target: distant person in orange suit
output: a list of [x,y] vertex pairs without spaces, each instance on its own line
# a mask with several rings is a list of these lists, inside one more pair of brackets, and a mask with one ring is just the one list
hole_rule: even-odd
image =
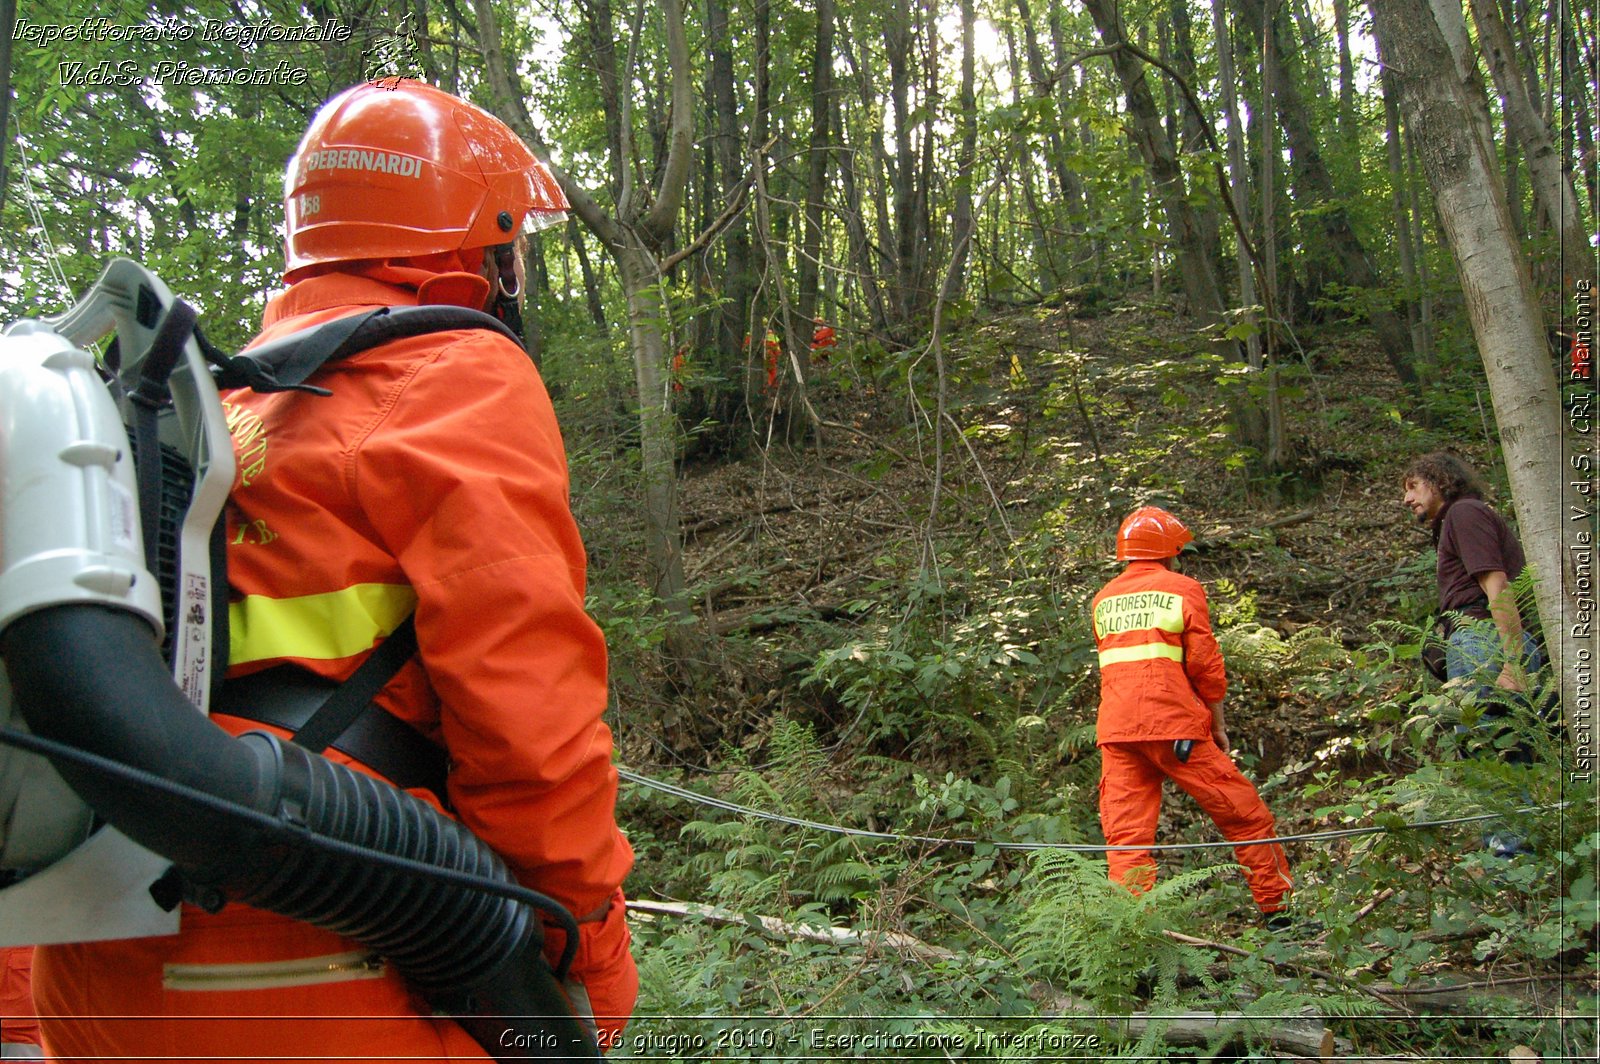
[[766,334],[764,345],[764,351],[766,374],[766,391],[771,392],[776,391],[778,383],[781,351],[781,345],[775,332],[769,328]]
[[[771,393],[777,389],[781,351],[781,344],[775,332],[769,328],[765,336],[763,357],[765,370],[764,392]],[[748,334],[744,338],[745,349],[753,351],[752,337]]]
[[836,346],[837,340],[836,333],[833,327],[827,324],[823,318],[819,317],[814,321],[815,326],[811,346],[813,361],[820,365],[826,365],[830,354],[830,350]]
[[[1172,570],[1172,560],[1193,536],[1175,516],[1157,507],[1142,507],[1126,517],[1117,535],[1117,558],[1130,564],[1098,593],[1093,602],[1093,626],[1099,654],[1101,690],[1096,739],[1101,750],[1100,817],[1108,846],[1137,846],[1154,844],[1164,781],[1170,778],[1197,800],[1229,841],[1269,838],[1276,834],[1275,820],[1252,785],[1231,761],[1223,707],[1226,685],[1224,662],[1210,626],[1206,594],[1199,582]],[[1292,882],[1282,846],[1273,842],[1235,848],[1257,906],[1273,930],[1290,927],[1286,906]],[[1154,883],[1157,865],[1148,850],[1109,851],[1109,877],[1140,892]]]
[[673,393],[682,393],[685,389],[684,382],[688,374],[688,368],[687,347],[680,347],[674,355],[671,364],[671,385]]

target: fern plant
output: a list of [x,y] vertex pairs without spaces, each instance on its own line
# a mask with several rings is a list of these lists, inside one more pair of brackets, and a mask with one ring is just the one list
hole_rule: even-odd
[[[810,919],[826,919],[813,906],[850,902],[873,893],[887,871],[859,838],[818,832],[769,820],[742,816],[726,820],[698,819],[685,824],[680,833],[686,840],[707,844],[690,851],[687,864],[694,875],[706,877],[706,893],[724,905],[772,915],[810,904]],[[828,773],[828,757],[808,725],[785,719],[775,722],[769,741],[770,762],[758,770],[747,767],[735,774],[727,796],[738,804],[774,811],[799,819],[833,821],[833,814],[820,804],[818,784]]]
[[1169,938],[1166,932],[1186,927],[1201,895],[1199,888],[1229,866],[1206,867],[1172,876],[1139,895],[1108,879],[1103,863],[1072,851],[1046,851],[1035,854],[1021,888],[1022,904],[1013,947],[1020,963],[1028,970],[1095,1004],[1100,1012],[1117,1013],[1133,1009],[1143,982],[1153,1005],[1168,1006],[1178,1003],[1181,977],[1202,978],[1208,958],[1202,951]]
[[1219,629],[1216,638],[1230,669],[1239,676],[1274,681],[1315,668],[1336,666],[1346,661],[1347,653],[1335,634],[1314,626],[1302,627],[1285,640],[1276,630],[1254,622],[1246,622]]

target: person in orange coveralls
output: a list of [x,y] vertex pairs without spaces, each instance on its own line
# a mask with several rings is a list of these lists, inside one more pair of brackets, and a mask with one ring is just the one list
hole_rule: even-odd
[[[615,1045],[639,990],[621,888],[633,855],[613,816],[617,778],[606,724],[606,651],[601,631],[585,611],[585,552],[569,507],[566,455],[552,406],[535,366],[515,342],[489,329],[468,328],[394,340],[325,366],[309,379],[332,394],[228,392],[223,396],[239,462],[227,513],[231,640],[228,681],[271,668],[341,681],[410,614],[420,649],[378,696],[378,705],[448,752],[447,808],[500,855],[523,884],[556,898],[578,918],[580,939],[568,990],[598,1021],[602,1045]],[[357,85],[329,101],[313,121],[286,173],[287,290],[270,300],[257,343],[376,307],[439,304],[514,312],[517,233],[564,219],[567,203],[551,174],[504,124],[478,107],[416,81]],[[435,1014],[383,958],[336,934],[239,904],[210,913],[186,905],[177,936],[38,948],[34,990],[48,1045],[62,1058],[485,1059],[485,1051],[453,1019]],[[224,711],[212,718],[235,734],[262,725]],[[545,951],[553,962],[565,941],[561,930],[546,929]],[[330,758],[371,772],[371,767],[334,746]]]
[[[769,328],[765,335],[763,346],[763,356],[765,369],[764,390],[769,393],[775,391],[778,385],[782,348],[776,332]],[[749,344],[748,336],[745,343]]]
[[[1198,801],[1228,840],[1266,839],[1276,834],[1275,820],[1252,785],[1231,761],[1223,705],[1226,688],[1224,662],[1211,630],[1205,591],[1196,580],[1173,571],[1170,561],[1193,536],[1175,516],[1157,507],[1142,507],[1124,519],[1117,536],[1117,559],[1130,562],[1093,600],[1093,624],[1099,655],[1102,688],[1095,735],[1103,757],[1099,801],[1102,830],[1110,847],[1154,844],[1164,779],[1170,778]],[[1275,843],[1236,847],[1255,901],[1273,928],[1287,926],[1286,902],[1293,883],[1282,847]],[[1139,892],[1155,882],[1156,864],[1148,850],[1114,850],[1108,853],[1109,877]]]
[[45,1059],[41,1044],[40,1026],[32,999],[30,975],[33,947],[29,946],[0,947],[0,1059]]
[[670,368],[671,390],[675,393],[682,393],[686,390],[684,382],[689,376],[688,350],[687,346],[681,346],[675,353],[672,359]]
[[831,351],[837,344],[836,330],[821,317],[817,317],[814,321],[814,331],[810,347],[813,360],[817,365],[826,365]]

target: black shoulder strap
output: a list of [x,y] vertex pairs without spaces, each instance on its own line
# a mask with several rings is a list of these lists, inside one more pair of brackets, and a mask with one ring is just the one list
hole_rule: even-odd
[[296,732],[293,738],[297,744],[314,753],[319,753],[341,736],[371,703],[377,694],[418,650],[413,615],[406,618],[343,683],[339,685]]
[[475,328],[495,331],[521,346],[521,339],[492,315],[467,308],[442,304],[412,307],[384,307],[362,314],[357,314],[301,330],[238,355],[213,357],[214,372],[219,388],[249,387],[258,392],[302,390],[326,395],[325,390],[303,384],[322,366],[390,341],[442,331]]
[[[132,426],[142,534],[148,572],[159,575],[160,516],[162,497],[162,463],[159,438],[159,411],[171,401],[169,380],[197,323],[198,314],[182,300],[174,300],[155,328],[149,349],[145,354],[140,378],[128,395],[132,408]],[[141,297],[147,291],[141,286]]]
[[[521,339],[492,315],[467,308],[444,305],[387,307],[335,320],[293,333],[236,356],[225,356],[208,342],[201,341],[219,387],[249,387],[258,392],[300,390],[327,395],[326,390],[303,383],[324,365],[390,341],[442,331],[477,328],[496,331],[521,347]],[[294,734],[295,743],[318,754],[345,734],[370,706],[374,697],[418,650],[413,617],[407,617],[343,684],[339,685],[312,713]]]

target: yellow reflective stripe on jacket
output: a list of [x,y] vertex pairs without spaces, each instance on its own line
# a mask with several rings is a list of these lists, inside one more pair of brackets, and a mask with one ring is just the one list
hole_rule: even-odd
[[1140,591],[1106,597],[1096,604],[1094,610],[1094,625],[1097,639],[1124,632],[1152,629],[1172,633],[1181,633],[1184,629],[1183,596],[1174,592]]
[[1147,643],[1137,645],[1112,648],[1099,652],[1099,664],[1103,668],[1109,665],[1143,660],[1160,659],[1169,659],[1181,662],[1183,658],[1183,647],[1162,643]]
[[287,598],[251,595],[229,605],[230,665],[282,658],[337,660],[363,652],[394,630],[414,609],[418,596],[407,584],[360,584],[332,592]]

